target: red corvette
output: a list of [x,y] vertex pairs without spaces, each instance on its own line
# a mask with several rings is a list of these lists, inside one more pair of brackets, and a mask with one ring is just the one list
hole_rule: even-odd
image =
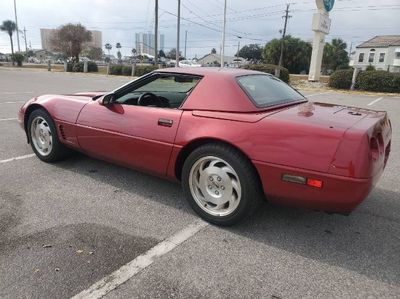
[[390,151],[391,125],[386,113],[356,108],[307,101],[301,94],[273,76],[253,71],[225,69],[189,68],[159,70],[139,78],[109,93],[90,92],[67,95],[45,95],[33,98],[20,108],[19,120],[36,155],[45,162],[53,162],[64,158],[74,149],[95,157],[181,182],[191,207],[203,218],[215,224],[230,225],[250,214],[264,196],[271,202],[332,212],[348,214],[366,197],[384,170]]

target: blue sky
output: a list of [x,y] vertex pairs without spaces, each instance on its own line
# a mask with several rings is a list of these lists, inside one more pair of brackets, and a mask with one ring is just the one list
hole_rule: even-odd
[[[117,1],[105,0],[67,0],[63,1],[45,0],[17,0],[19,29],[26,27],[28,45],[35,49],[41,48],[40,37],[40,28],[55,28],[68,22],[81,23],[89,29],[101,30],[103,34],[103,44],[107,43],[114,44],[121,42],[123,55],[128,55],[134,46],[135,32],[146,32],[154,30],[154,0],[121,0]],[[327,37],[328,42],[332,37],[341,37],[349,44],[356,45],[376,35],[400,34],[400,0],[337,0],[330,16],[332,20],[331,33]],[[226,53],[231,56],[236,52],[239,39],[241,45],[253,43],[263,44],[272,39],[280,36],[279,30],[284,26],[282,17],[287,1],[274,0],[270,1],[260,0],[228,0]],[[212,48],[220,49],[223,14],[223,0],[181,0],[181,47],[183,51],[185,31],[188,31],[187,48],[187,57],[202,56],[210,52]],[[291,5],[287,33],[308,40],[312,40],[311,20],[315,7],[315,0],[292,0]],[[165,35],[165,47],[167,51],[176,46],[176,22],[177,0],[159,0],[159,31]],[[0,22],[7,19],[14,20],[13,0],[1,0]],[[0,52],[10,52],[8,34],[0,32]],[[21,50],[25,49],[23,41],[20,35]],[[14,35],[15,45],[18,44]],[[117,50],[113,47],[113,53]]]

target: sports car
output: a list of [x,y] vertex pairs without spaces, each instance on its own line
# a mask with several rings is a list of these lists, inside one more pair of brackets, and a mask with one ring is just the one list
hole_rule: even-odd
[[89,92],[60,95],[44,95],[32,98],[21,107],[18,118],[37,157],[45,162],[54,162],[65,158],[75,150],[90,156],[180,182],[190,205],[199,216],[212,223],[220,225],[232,225],[252,213],[263,199],[279,204],[337,213],[348,214],[365,199],[378,180],[388,162],[391,140],[391,125],[386,112],[308,101],[302,94],[272,75],[249,70],[221,68],[173,68],[157,70],[130,82],[110,92]]

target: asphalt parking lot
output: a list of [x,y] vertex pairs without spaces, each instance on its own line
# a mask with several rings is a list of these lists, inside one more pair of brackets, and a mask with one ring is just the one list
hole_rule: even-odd
[[333,215],[318,212],[273,206],[265,203],[252,218],[235,227],[221,228],[202,223],[186,203],[179,185],[78,154],[62,163],[47,164],[32,156],[32,151],[16,119],[17,110],[28,98],[45,93],[68,93],[82,91],[110,90],[127,82],[129,78],[76,74],[54,73],[43,71],[23,71],[0,68],[0,298],[69,298],[81,292],[171,236],[193,225],[198,225],[197,231],[143,269],[105,296],[105,298],[201,298],[386,298],[400,298],[400,97],[340,93],[336,92],[304,92],[310,100],[334,103],[388,111],[393,125],[392,153],[384,174],[379,183],[362,205],[349,216]]

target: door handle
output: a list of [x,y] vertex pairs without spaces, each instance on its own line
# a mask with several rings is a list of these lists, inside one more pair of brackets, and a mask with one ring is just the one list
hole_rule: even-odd
[[173,123],[173,120],[161,118],[158,120],[158,124],[159,126],[172,127]]

